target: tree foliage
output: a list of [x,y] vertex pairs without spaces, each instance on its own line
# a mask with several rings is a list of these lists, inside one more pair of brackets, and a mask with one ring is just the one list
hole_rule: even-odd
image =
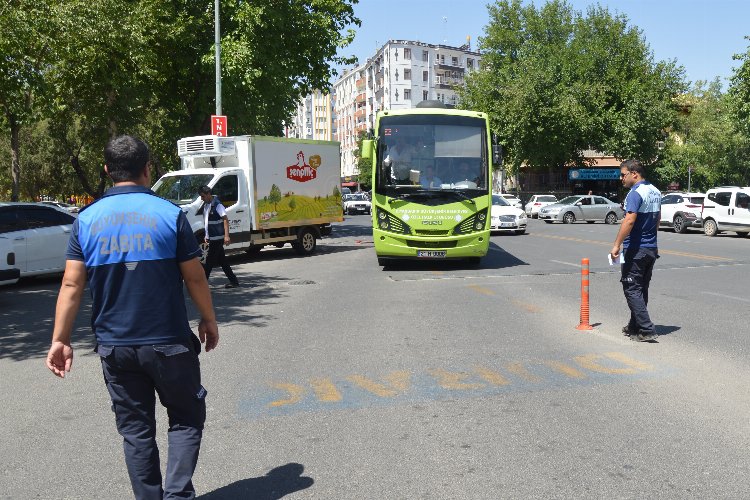
[[357,179],[361,189],[366,191],[371,188],[372,180],[372,160],[363,158],[361,157],[362,145],[362,141],[368,137],[368,132],[364,131],[360,131],[357,138],[357,145],[354,154],[356,158],[356,166],[358,173]]
[[590,7],[585,14],[575,11],[563,0],[553,0],[538,8],[532,4],[522,5],[521,0],[500,0],[488,6],[490,21],[480,42],[483,53],[482,69],[468,76],[466,86],[460,93],[461,106],[488,112],[492,125],[506,151],[506,164],[513,173],[523,164],[540,168],[584,163],[583,150],[594,149],[620,157],[636,157],[648,161],[656,156],[656,143],[663,129],[670,125],[674,117],[671,99],[684,89],[683,70],[673,62],[655,62],[641,32],[630,24],[623,14],[614,15],[601,6]]
[[[36,47],[21,30],[25,18],[56,27],[49,30],[51,54],[38,69],[29,73],[23,85],[16,85],[10,76],[22,72],[4,71],[0,77],[0,105],[17,101],[18,89],[46,88],[50,106],[42,110],[33,99],[32,106],[43,120],[26,132],[42,140],[28,143],[30,154],[53,159],[55,169],[66,181],[68,191],[98,195],[104,187],[102,173],[102,151],[109,137],[122,133],[139,134],[152,148],[157,176],[176,164],[176,141],[182,137],[210,133],[210,115],[215,113],[214,0],[98,0],[94,2],[87,0],[13,0],[14,8],[0,10],[0,28],[11,27],[0,34],[1,53],[15,56],[2,58],[0,65],[29,60]],[[222,58],[222,112],[228,116],[230,134],[280,134],[283,122],[291,115],[298,99],[315,88],[324,88],[335,74],[335,66],[349,63],[351,59],[337,56],[337,50],[351,42],[354,33],[346,27],[360,25],[352,10],[358,0],[270,0],[255,2],[222,0],[221,4]],[[10,186],[6,167],[0,171],[1,185]],[[33,186],[23,185],[26,197],[33,195]],[[44,16],[36,11],[46,9]]]

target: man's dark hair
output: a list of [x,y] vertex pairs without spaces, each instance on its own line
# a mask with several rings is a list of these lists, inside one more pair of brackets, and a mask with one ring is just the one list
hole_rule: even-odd
[[199,194],[203,195],[207,195],[212,193],[212,191],[210,187],[206,185],[204,185],[199,188]]
[[147,145],[140,139],[127,135],[123,135],[110,140],[105,148],[104,153],[105,162],[109,175],[115,183],[135,180],[139,177],[149,160],[149,150]]
[[630,172],[636,172],[641,178],[645,178],[645,168],[641,161],[634,159],[629,159],[621,162],[620,168],[626,168]]

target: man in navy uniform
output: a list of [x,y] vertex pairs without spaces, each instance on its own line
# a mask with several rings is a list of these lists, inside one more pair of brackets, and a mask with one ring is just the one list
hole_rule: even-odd
[[212,189],[204,184],[199,190],[199,195],[204,204],[201,209],[204,219],[205,241],[209,244],[204,266],[205,273],[207,280],[214,266],[220,265],[230,282],[224,286],[231,289],[240,285],[226,258],[223,246],[230,244],[229,227],[225,208],[217,196],[212,195]]
[[623,186],[630,189],[624,203],[625,215],[610,253],[613,262],[620,257],[620,247],[623,246],[624,261],[621,267],[621,280],[625,297],[630,311],[630,320],[623,329],[623,333],[634,341],[647,342],[656,341],[658,336],[647,309],[649,287],[655,262],[658,257],[657,236],[660,217],[661,192],[645,179],[645,168],[639,160],[626,160],[621,163],[620,176]]
[[[206,414],[206,391],[202,385],[198,355],[203,341],[207,352],[216,347],[219,337],[209,289],[199,260],[200,250],[184,214],[178,207],[158,197],[151,191],[149,151],[145,143],[131,136],[121,136],[111,140],[105,149],[105,170],[115,183],[104,196],[81,211],[74,224],[66,256],[66,266],[58,298],[51,346],[46,359],[46,366],[61,379],[72,368],[71,332],[87,281],[92,295],[92,326],[97,342],[95,350],[101,359],[105,383],[110,394],[118,432],[122,435],[126,463],[135,497],[139,499],[192,498],[196,495],[191,479],[197,462]],[[156,439],[155,392],[169,414],[167,477],[163,486]],[[193,333],[188,321],[183,290],[183,281],[201,316],[198,328],[200,342]]]

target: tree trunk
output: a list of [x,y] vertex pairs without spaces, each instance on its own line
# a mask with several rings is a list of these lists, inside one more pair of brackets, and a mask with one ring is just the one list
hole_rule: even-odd
[[70,160],[71,165],[85,192],[93,197],[96,194],[91,185],[85,173],[81,167],[78,156],[71,153]]
[[20,191],[20,179],[21,175],[20,160],[20,145],[19,134],[20,126],[17,121],[16,116],[12,114],[8,114],[6,117],[10,125],[11,133],[11,163],[12,185],[12,190],[11,201],[15,202],[19,201]]

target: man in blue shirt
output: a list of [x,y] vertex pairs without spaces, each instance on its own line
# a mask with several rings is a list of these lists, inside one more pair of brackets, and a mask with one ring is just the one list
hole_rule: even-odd
[[[74,224],[66,256],[66,266],[58,298],[51,346],[45,364],[57,376],[63,378],[72,367],[71,331],[87,281],[92,298],[91,324],[97,343],[95,351],[101,358],[104,379],[111,398],[118,431],[122,436],[126,463],[135,497],[139,499],[192,498],[196,495],[191,481],[198,457],[206,413],[206,391],[202,386],[198,355],[203,341],[207,352],[216,347],[219,337],[209,289],[199,258],[200,250],[184,214],[178,207],[156,196],[151,190],[149,151],[145,143],[131,136],[121,136],[110,141],[105,150],[105,170],[115,183],[104,196],[81,211]],[[157,393],[169,417],[167,478],[163,486],[156,440],[155,397]],[[201,316],[198,328],[200,341],[192,332],[188,321],[183,292],[183,281]]]
[[621,163],[620,176],[624,187],[630,188],[624,203],[625,216],[622,222],[610,254],[613,260],[619,259],[622,245],[624,256],[624,262],[621,267],[621,280],[625,297],[631,313],[629,323],[623,329],[624,334],[637,341],[656,341],[657,335],[647,309],[648,299],[648,291],[654,264],[658,257],[657,234],[660,217],[661,192],[645,179],[645,168],[639,160],[627,160]]

